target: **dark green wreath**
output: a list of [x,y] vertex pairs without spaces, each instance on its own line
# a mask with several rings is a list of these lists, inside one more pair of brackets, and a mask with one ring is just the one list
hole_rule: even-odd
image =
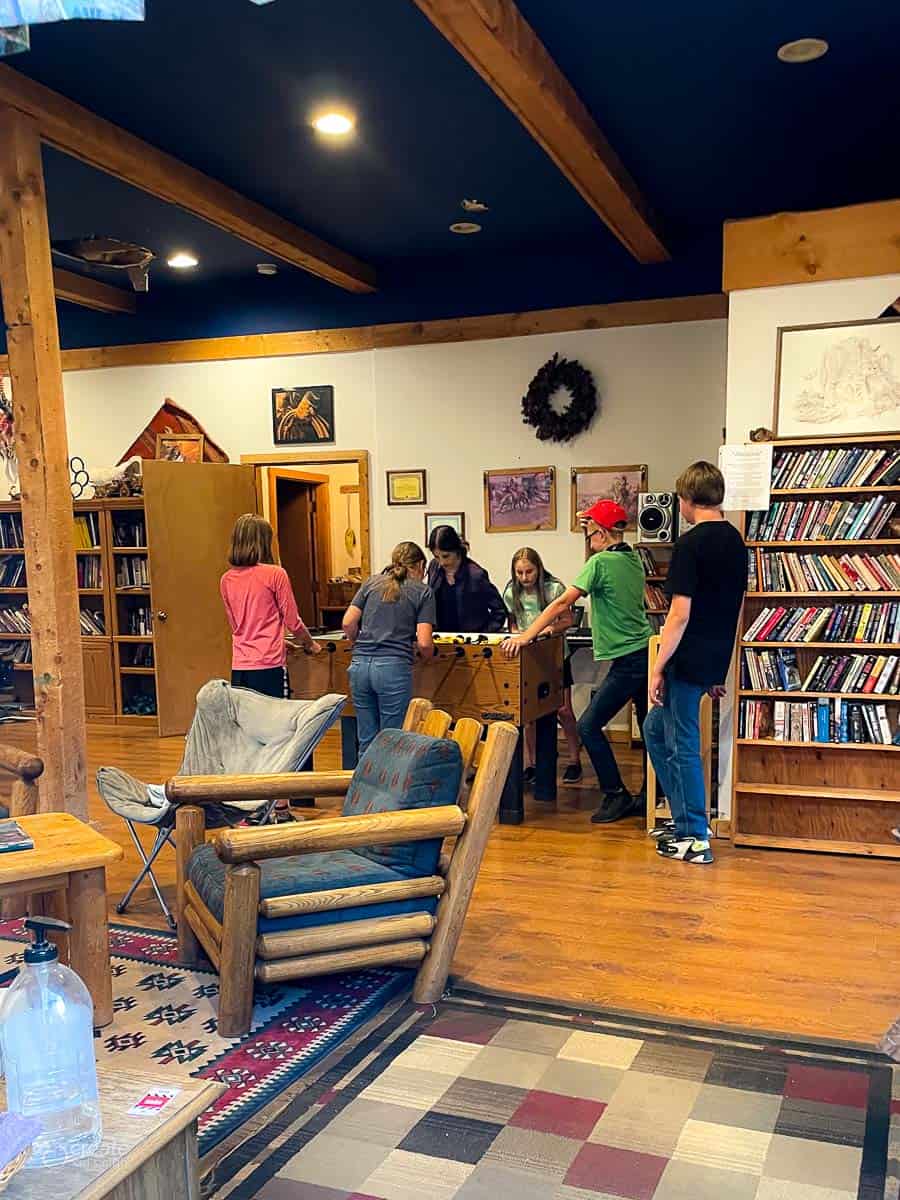
[[[556,354],[541,367],[531,382],[522,403],[523,422],[533,427],[540,441],[568,442],[587,429],[596,413],[597,405],[596,389],[591,372],[575,361],[570,361]],[[562,412],[556,412],[550,398],[561,387],[570,393],[571,400]]]

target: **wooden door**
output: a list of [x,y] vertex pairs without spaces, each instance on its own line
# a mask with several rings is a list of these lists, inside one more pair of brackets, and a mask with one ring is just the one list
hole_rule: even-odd
[[211,678],[230,678],[231,638],[219,590],[219,580],[227,565],[227,556],[234,520],[243,513],[258,511],[253,466],[197,464],[149,461],[144,464],[145,505],[151,577],[159,731],[162,736],[185,734],[193,716],[197,690]]
[[82,638],[82,647],[86,712],[91,716],[112,716],[115,712],[115,697],[112,652],[112,644],[109,638],[100,638],[94,639]]
[[321,625],[321,609],[327,602],[327,582],[332,573],[329,480],[328,476],[296,471],[270,469],[269,474],[269,513],[277,541],[280,560],[290,579],[301,616],[308,625]]

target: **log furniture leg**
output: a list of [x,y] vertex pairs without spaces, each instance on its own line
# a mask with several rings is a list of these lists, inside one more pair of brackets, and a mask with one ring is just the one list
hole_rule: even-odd
[[73,926],[69,934],[69,960],[72,968],[84,982],[94,1001],[94,1025],[101,1028],[112,1022],[112,984],[110,964],[105,877],[105,869],[101,868],[70,872],[67,893],[69,918]]
[[[202,809],[194,806],[179,806],[176,817],[177,914],[183,914],[186,906],[184,891],[188,878],[188,866],[192,852],[205,842],[205,815]],[[179,918],[177,926],[179,960],[186,965],[195,965],[201,961],[202,951],[199,941],[187,921]]]
[[218,1031],[221,1036],[232,1038],[241,1036],[249,1032],[252,1018],[257,925],[260,887],[260,869],[255,863],[246,863],[240,866],[229,866],[226,873],[222,927],[223,931],[219,976],[220,980]]
[[518,742],[515,748],[500,801],[499,819],[501,824],[519,825],[524,821],[524,729],[518,728]]
[[548,803],[557,803],[557,767],[558,763],[557,712],[552,712],[538,718],[535,723],[536,729],[535,744],[535,762],[536,774],[534,790],[535,800]]

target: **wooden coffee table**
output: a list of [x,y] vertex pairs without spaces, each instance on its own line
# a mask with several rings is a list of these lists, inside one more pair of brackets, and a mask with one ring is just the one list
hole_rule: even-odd
[[53,894],[65,896],[65,912],[73,927],[68,938],[68,963],[86,985],[93,1001],[95,1026],[103,1027],[112,1021],[112,983],[110,970],[105,867],[123,856],[123,849],[69,813],[49,813],[16,818],[34,841],[34,849],[0,854],[0,900],[25,893],[37,896]]

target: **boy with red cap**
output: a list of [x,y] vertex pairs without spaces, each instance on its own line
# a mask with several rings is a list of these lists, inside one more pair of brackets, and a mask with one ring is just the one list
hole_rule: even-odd
[[645,789],[635,798],[626,790],[603,727],[630,701],[634,702],[641,728],[646,717],[648,705],[648,667],[647,646],[654,632],[647,618],[644,601],[645,574],[638,554],[623,540],[628,516],[620,504],[602,499],[580,515],[593,552],[572,586],[547,607],[525,631],[507,640],[503,648],[508,657],[516,656],[520,646],[530,643],[584,596],[590,596],[594,660],[611,662],[609,671],[578,723],[578,731],[604,793],[603,801],[591,820],[596,823],[609,823],[644,811]]

